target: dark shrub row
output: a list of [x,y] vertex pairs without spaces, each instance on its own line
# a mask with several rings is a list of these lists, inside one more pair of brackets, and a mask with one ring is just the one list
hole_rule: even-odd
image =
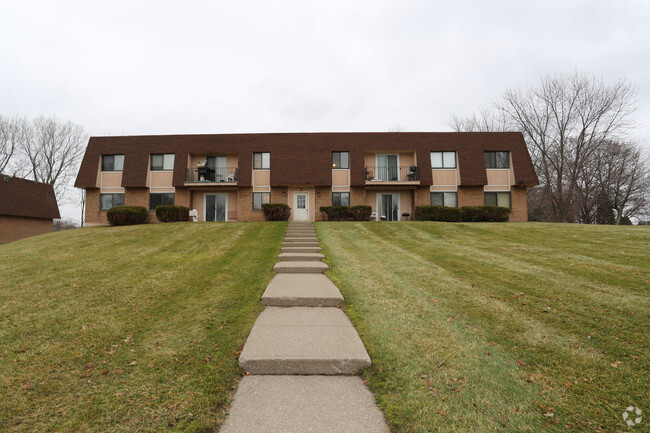
[[321,217],[326,221],[368,221],[371,216],[372,210],[370,206],[361,205],[359,206],[354,206],[350,207],[344,206],[324,206],[320,207]]
[[172,205],[158,205],[155,210],[157,219],[161,222],[165,223],[170,222],[184,222],[189,220],[189,208],[184,206]]
[[493,206],[466,206],[459,208],[427,205],[425,206],[416,206],[414,216],[415,220],[423,221],[468,222],[506,222],[511,212],[509,208]]
[[414,214],[414,219],[420,221],[433,221],[456,222],[461,222],[463,212],[460,208],[452,207],[448,207],[436,205],[422,205],[420,206],[416,206]]
[[266,221],[288,221],[291,214],[291,208],[287,204],[277,203],[268,203],[266,204],[262,204],[263,211]]
[[108,221],[111,226],[122,225],[129,225],[142,224],[146,222],[148,218],[148,212],[146,208],[141,206],[116,206],[107,211],[107,217]]

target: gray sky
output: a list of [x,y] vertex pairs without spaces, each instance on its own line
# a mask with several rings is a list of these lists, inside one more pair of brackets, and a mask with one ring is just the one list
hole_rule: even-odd
[[6,116],[53,115],[82,125],[90,135],[258,132],[380,131],[398,126],[407,131],[446,131],[451,114],[468,114],[490,103],[507,88],[537,84],[542,75],[583,71],[609,82],[625,79],[639,88],[636,138],[650,150],[650,2],[646,0],[448,1],[338,1],[144,1],[0,0],[0,113]]

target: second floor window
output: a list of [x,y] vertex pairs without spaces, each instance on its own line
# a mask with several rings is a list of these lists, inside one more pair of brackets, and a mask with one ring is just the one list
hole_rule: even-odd
[[174,162],[174,154],[151,154],[151,171],[169,171],[173,170]]
[[441,152],[435,151],[437,152],[431,152],[431,165],[433,169],[441,169],[456,168],[456,151],[447,151]]
[[332,152],[332,169],[349,169],[349,152]]
[[102,171],[123,171],[124,155],[102,155]]
[[257,152],[253,154],[253,169],[270,169],[270,152]]
[[509,168],[509,151],[485,151],[485,163],[487,169],[505,169]]

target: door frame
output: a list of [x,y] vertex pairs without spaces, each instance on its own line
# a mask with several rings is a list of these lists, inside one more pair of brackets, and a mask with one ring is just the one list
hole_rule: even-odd
[[401,211],[401,193],[398,192],[394,193],[387,193],[389,192],[384,193],[378,192],[376,195],[376,221],[380,221],[381,214],[380,213],[380,206],[381,196],[386,195],[397,196],[398,200],[397,201],[397,219],[393,221],[400,221]]
[[[310,221],[310,209],[309,211],[310,202],[309,204],[310,196],[309,191],[293,191],[293,208],[292,217],[293,215],[292,221]],[[300,193],[306,196],[305,201],[306,209],[305,207],[306,215],[306,219],[302,220],[302,219],[298,220],[296,219],[297,201],[297,197]]]
[[210,195],[219,196],[217,195],[224,196],[225,196],[226,200],[225,201],[225,217],[224,222],[228,222],[228,194],[226,193],[204,193],[203,201],[204,217],[204,222],[207,221],[207,196]]

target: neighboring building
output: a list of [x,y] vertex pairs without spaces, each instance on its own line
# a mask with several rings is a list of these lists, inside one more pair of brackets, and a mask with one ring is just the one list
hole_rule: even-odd
[[0,242],[5,243],[36,235],[53,232],[53,219],[60,218],[56,199],[52,185],[37,182],[0,174]]
[[321,218],[319,208],[326,205],[370,205],[378,218],[397,220],[405,213],[413,215],[414,205],[439,204],[448,206],[497,205],[512,208],[511,221],[527,221],[526,188],[539,184],[522,133],[481,133],[304,133],[91,137],[75,185],[87,192],[86,224],[107,224],[106,211],[116,205],[144,205],[153,213],[158,204],[176,204],[199,210],[199,221],[264,221],[261,205],[268,202],[288,204],[292,209],[292,220],[316,221]]

